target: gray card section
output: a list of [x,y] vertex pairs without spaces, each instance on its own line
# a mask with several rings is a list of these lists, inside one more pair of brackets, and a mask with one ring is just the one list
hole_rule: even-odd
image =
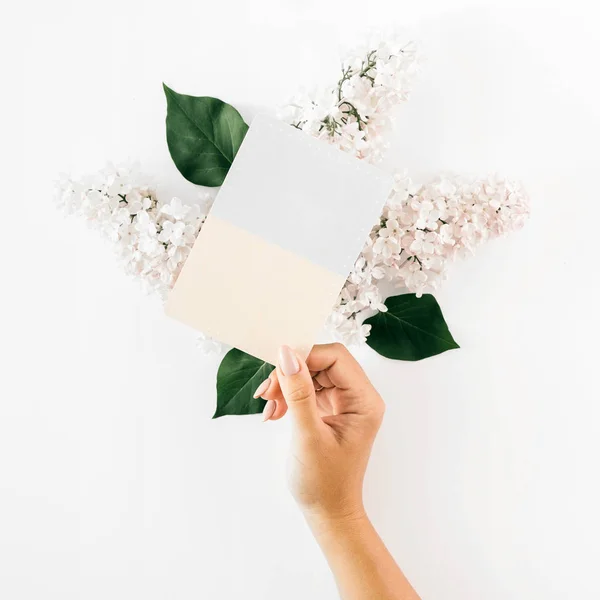
[[379,169],[352,156],[287,124],[260,114],[253,121],[212,208],[213,214],[336,273],[345,276],[349,273],[367,238],[372,227],[378,220],[393,184],[393,178]]

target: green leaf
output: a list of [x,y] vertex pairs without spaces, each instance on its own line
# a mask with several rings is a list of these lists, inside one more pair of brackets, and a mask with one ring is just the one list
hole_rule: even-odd
[[237,415],[254,414],[262,412],[266,402],[260,398],[256,399],[252,397],[259,384],[268,377],[275,366],[234,348],[227,353],[220,364],[217,375],[217,407],[213,419],[226,415]]
[[221,185],[245,136],[248,126],[235,108],[219,99],[211,97],[197,97],[179,94],[163,84],[167,102],[166,128],[169,151],[175,164],[184,177],[195,184],[212,187]]
[[400,360],[415,361],[439,354],[451,349],[460,348],[454,340],[448,328],[438,304],[434,296],[426,294],[419,298],[414,294],[405,294],[388,298],[385,303],[389,311],[379,313],[367,319],[363,323],[372,325],[370,334],[367,339],[367,344],[380,354],[388,358]]

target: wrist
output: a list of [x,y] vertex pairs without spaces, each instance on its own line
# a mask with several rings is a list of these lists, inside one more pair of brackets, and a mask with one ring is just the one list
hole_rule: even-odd
[[333,509],[327,509],[311,507],[303,509],[304,516],[311,529],[316,530],[327,530],[336,529],[340,530],[350,528],[364,522],[368,522],[368,518],[362,502]]

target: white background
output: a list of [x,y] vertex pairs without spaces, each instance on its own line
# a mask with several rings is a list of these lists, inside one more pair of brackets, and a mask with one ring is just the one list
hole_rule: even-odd
[[408,167],[418,179],[446,170],[476,174],[495,170],[524,181],[533,200],[533,218],[520,234],[490,243],[472,259],[456,264],[438,298],[461,349],[417,364],[390,362],[364,349],[359,358],[387,401],[388,409],[368,474],[366,498],[373,520],[419,593],[427,600],[600,599],[598,576],[600,417],[597,372],[599,329],[597,284],[598,136],[600,129],[597,16],[592,2],[345,1],[172,2],[17,2],[3,18],[3,140],[9,161],[3,176],[2,390],[0,402],[0,596],[4,599],[335,599],[335,587],[324,561],[284,486],[288,422],[262,424],[259,417],[212,419],[217,358],[204,358],[195,349],[194,335],[171,321],[116,268],[110,250],[79,222],[62,218],[51,203],[51,180],[61,171],[95,171],[108,159],[138,158],[166,192],[192,201],[195,193],[172,166],[164,138],[165,104],[161,81],[186,94],[219,96],[237,106],[246,118],[282,103],[299,88],[337,79],[340,51],[374,26],[416,25],[429,60],[411,101],[400,110],[387,167]]

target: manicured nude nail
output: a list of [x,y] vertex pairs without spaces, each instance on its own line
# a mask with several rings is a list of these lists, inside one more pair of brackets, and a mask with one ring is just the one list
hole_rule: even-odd
[[255,392],[253,396],[255,399],[263,395],[268,389],[270,385],[272,379],[268,378],[267,378],[259,385]]
[[279,353],[279,365],[281,370],[285,376],[289,376],[294,375],[300,370],[300,366],[296,357],[294,353],[290,347],[285,345],[280,348]]
[[275,411],[276,407],[276,402],[272,400],[268,400],[263,410],[263,422],[268,421],[273,415]]

